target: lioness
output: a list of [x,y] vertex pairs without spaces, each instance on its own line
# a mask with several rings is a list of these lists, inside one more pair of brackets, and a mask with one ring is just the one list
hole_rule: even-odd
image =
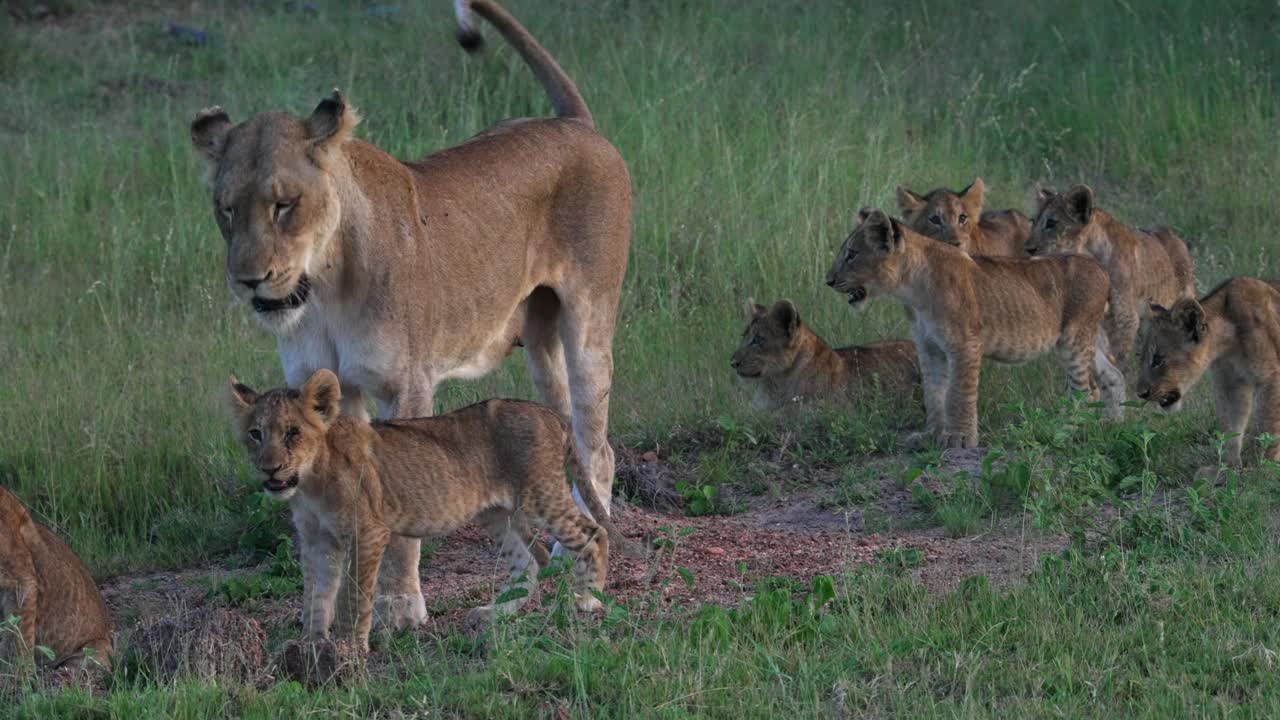
[[[352,633],[362,650],[368,648],[375,576],[391,536],[419,538],[444,535],[476,518],[488,528],[511,569],[510,583],[534,592],[539,568],[548,560],[533,536],[532,525],[544,527],[575,555],[574,572],[578,590],[577,606],[586,612],[601,606],[590,591],[604,588],[609,542],[601,527],[624,543],[595,492],[582,495],[599,524],[575,506],[565,475],[565,464],[574,451],[568,426],[554,411],[534,403],[509,400],[488,400],[438,417],[376,422],[339,412],[340,386],[334,373],[321,369],[298,390],[278,389],[259,394],[231,377],[229,398],[237,428],[270,497],[288,501],[299,534],[304,571],[303,625],[308,640],[327,638],[336,615],[338,634]],[[526,597],[474,609],[468,622],[485,623],[496,612],[513,612]],[[344,559],[352,564],[343,605],[349,605],[354,590],[358,607],[334,607],[345,573]]]
[[[359,117],[336,90],[306,118],[266,111],[235,126],[220,107],[201,110],[191,125],[192,142],[208,162],[214,219],[227,243],[226,278],[233,294],[253,309],[261,323],[274,332],[287,383],[297,387],[319,368],[335,370],[342,384],[344,411],[365,416],[365,398],[372,396],[383,419],[431,415],[435,385],[448,378],[476,378],[494,368],[519,340],[527,353],[531,377],[543,401],[571,422],[584,477],[607,509],[614,475],[614,455],[606,439],[613,364],[611,348],[630,239],[632,196],[627,166],[615,148],[595,130],[593,118],[572,80],[516,20],[492,0],[457,1],[459,38],[469,50],[480,44],[471,19],[472,10],[492,23],[527,63],[552,100],[556,118],[505,121],[465,142],[414,162],[402,162],[352,135]],[[378,620],[400,628],[426,617],[418,575],[419,541],[395,536],[388,549],[379,581]]]
[[827,285],[849,296],[849,303],[858,309],[876,295],[888,294],[900,299],[913,313],[913,337],[923,378],[927,433],[914,435],[912,443],[932,435],[945,447],[975,447],[978,441],[977,390],[981,362],[984,357],[1004,363],[1021,363],[1055,349],[1066,369],[1071,388],[1098,396],[1091,368],[1097,373],[1110,417],[1118,417],[1124,397],[1123,377],[1103,352],[1098,330],[1106,307],[1108,279],[1096,261],[1080,255],[1060,255],[1043,258],[972,257],[955,247],[926,238],[879,210],[862,210],[859,224],[843,243],[827,276]]
[[1169,305],[1179,298],[1195,296],[1193,265],[1187,246],[1177,234],[1165,227],[1136,231],[1117,221],[1096,205],[1093,191],[1087,185],[1077,185],[1061,195],[1048,188],[1038,190],[1038,209],[1026,247],[1029,254],[1066,253],[1086,254],[1098,260],[1107,271],[1111,284],[1110,308],[1103,324],[1111,351],[1122,369],[1128,368],[1142,317],[1150,303]]
[[[1171,413],[1180,409],[1188,392],[1208,368],[1212,371],[1216,397],[1216,413],[1223,432],[1232,435],[1226,442],[1225,463],[1240,468],[1243,437],[1252,417],[1258,432],[1280,437],[1280,290],[1270,284],[1246,276],[1226,280],[1200,300],[1181,298],[1169,309],[1153,305],[1143,331],[1139,357],[1141,365],[1137,396]],[[1265,458],[1280,461],[1280,443],[1265,448]]]
[[109,668],[112,649],[112,624],[101,595],[89,572],[71,549],[53,533],[33,520],[17,498],[6,489],[0,487],[0,621],[13,616],[19,617],[16,636],[10,632],[0,633],[0,659],[10,662],[31,658],[37,646],[47,647],[55,653],[50,665],[57,667],[84,667],[91,662]]
[[912,395],[921,383],[914,350],[912,342],[897,340],[833,349],[803,323],[793,302],[783,298],[767,309],[762,305],[751,303],[748,308],[750,317],[739,347],[731,356],[731,365],[740,377],[756,381],[755,405],[762,409],[776,409],[793,402],[832,398],[856,402],[872,396]]
[[1025,256],[1024,246],[1032,228],[1029,219],[1018,210],[983,211],[985,199],[985,184],[981,178],[976,178],[969,186],[958,192],[939,187],[923,197],[904,187],[897,187],[897,201],[906,222],[916,233],[958,247],[971,255],[1002,256]]

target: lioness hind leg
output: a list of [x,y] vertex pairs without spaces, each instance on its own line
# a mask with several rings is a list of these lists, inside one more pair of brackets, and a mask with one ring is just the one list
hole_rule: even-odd
[[[611,348],[614,306],[604,308],[580,301],[588,307],[561,306],[560,333],[564,346],[567,364],[571,399],[574,443],[580,462],[583,487],[576,487],[575,492],[594,491],[607,513],[610,506],[615,466],[614,454],[607,437],[609,404],[613,369]],[[590,512],[579,498],[578,507],[590,518]]]
[[499,548],[499,554],[511,570],[509,579],[500,592],[500,597],[515,589],[523,589],[524,593],[518,597],[475,608],[469,614],[466,622],[469,627],[478,628],[485,626],[496,616],[514,613],[537,591],[537,581],[540,568],[537,558],[531,549],[537,542],[527,518],[519,511],[512,513],[494,511],[481,518]]
[[548,288],[538,288],[530,295],[522,337],[526,352],[531,378],[542,401],[568,422],[571,418],[571,410],[568,386],[568,375],[563,344],[557,330],[560,307],[558,296]]

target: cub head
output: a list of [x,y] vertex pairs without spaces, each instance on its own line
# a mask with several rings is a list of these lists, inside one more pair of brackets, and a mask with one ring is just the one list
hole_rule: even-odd
[[1207,343],[1208,323],[1203,307],[1194,299],[1185,298],[1176,302],[1171,310],[1155,304],[1150,307],[1150,316],[1144,321],[1140,347],[1140,376],[1136,387],[1138,398],[1155,403],[1163,410],[1173,412],[1179,410],[1186,395],[1202,375],[1213,360]]
[[214,107],[201,111],[190,125],[194,146],[208,162],[208,178],[215,221],[227,245],[226,278],[233,295],[252,306],[259,320],[270,330],[286,333],[303,315],[311,289],[311,273],[323,265],[325,252],[337,231],[342,211],[332,172],[342,158],[340,150],[360,118],[354,109],[347,106],[337,89],[306,120],[281,112],[265,112],[234,126],[223,108]]
[[339,413],[340,388],[338,379],[331,371],[323,369],[315,372],[300,390],[285,388],[276,389],[260,394],[230,376],[228,399],[235,425],[254,465],[262,477],[264,489],[269,496],[285,501],[294,495],[300,483],[307,482],[315,460],[324,445],[327,431]]
[[838,292],[848,295],[850,305],[860,310],[873,296],[896,288],[905,262],[904,241],[904,227],[881,210],[865,208],[859,212],[860,223],[844,241],[833,262],[826,279],[827,284]]
[[740,377],[753,379],[784,373],[793,364],[799,344],[800,317],[794,305],[789,299],[778,300],[770,309],[755,303],[748,303],[749,320],[738,348],[731,357],[731,365]]
[[1095,207],[1095,195],[1087,185],[1078,185],[1059,195],[1049,188],[1037,189],[1037,213],[1032,223],[1032,228],[1025,247],[1028,254],[1082,253],[1086,239],[1085,230],[1092,220]]
[[976,178],[969,186],[957,193],[944,188],[935,189],[923,197],[904,187],[897,187],[897,201],[905,222],[912,230],[926,237],[955,246],[969,253],[975,245],[973,234],[983,210],[985,191],[985,184],[981,178]]

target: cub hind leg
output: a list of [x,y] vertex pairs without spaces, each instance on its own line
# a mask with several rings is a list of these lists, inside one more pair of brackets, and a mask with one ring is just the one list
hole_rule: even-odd
[[[513,511],[495,510],[487,513],[480,518],[499,548],[499,555],[507,563],[510,570],[509,579],[500,592],[500,597],[513,589],[522,589],[526,592],[521,596],[475,608],[469,614],[466,621],[467,626],[478,629],[488,625],[496,616],[514,613],[537,591],[540,558],[545,561],[546,551],[539,545],[526,515],[520,510]],[[536,548],[542,552],[536,552],[530,548]]]
[[599,609],[603,605],[592,591],[602,592],[606,582],[609,547],[607,532],[591,518],[581,512],[569,496],[564,495],[555,505],[545,519],[545,527],[573,555],[576,605],[580,611],[589,612]]

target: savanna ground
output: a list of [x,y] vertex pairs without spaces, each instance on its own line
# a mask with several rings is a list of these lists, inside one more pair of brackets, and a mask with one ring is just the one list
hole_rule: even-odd
[[[614,562],[607,616],[586,621],[564,610],[560,576],[546,580],[542,608],[469,637],[456,620],[491,590],[496,569],[476,532],[425,545],[423,575],[433,619],[422,630],[378,638],[367,671],[345,684],[313,691],[263,674],[248,681],[160,677],[132,659],[90,689],[39,681],[0,713],[22,717],[294,717],[313,712],[361,717],[460,716],[1272,716],[1280,711],[1280,548],[1276,536],[1277,468],[1264,466],[1216,486],[1193,482],[1190,469],[1214,461],[1217,443],[1207,387],[1176,417],[1135,409],[1117,426],[1066,398],[1053,361],[984,372],[980,408],[983,452],[902,454],[896,438],[922,418],[911,408],[816,409],[786,421],[756,414],[726,364],[741,329],[743,300],[791,297],[817,332],[840,344],[907,335],[903,313],[887,299],[857,317],[820,280],[860,205],[892,206],[894,185],[962,187],[979,174],[989,185],[988,207],[1029,207],[1033,184],[1091,183],[1105,208],[1132,224],[1171,223],[1192,241],[1201,289],[1235,274],[1274,275],[1277,220],[1279,7],[1273,2],[896,3],[513,0],[508,5],[576,78],[602,130],[627,157],[635,183],[635,231],[617,341],[612,434],[619,451],[623,531],[658,533],[663,551],[649,564]],[[272,342],[223,288],[222,251],[186,128],[196,110],[216,102],[238,119],[271,107],[305,114],[335,84],[364,112],[360,135],[405,158],[456,143],[502,117],[546,114],[548,103],[526,68],[489,28],[489,52],[467,59],[452,40],[451,3],[241,2],[180,4],[17,0],[0,21],[0,479],[67,538],[102,582],[121,631],[179,607],[241,609],[263,622],[269,652],[297,633],[292,619],[300,582],[282,509],[259,495],[217,399],[228,371],[263,386],[281,380]],[[480,382],[450,384],[437,398],[440,412],[492,395],[532,396],[520,355]]]

